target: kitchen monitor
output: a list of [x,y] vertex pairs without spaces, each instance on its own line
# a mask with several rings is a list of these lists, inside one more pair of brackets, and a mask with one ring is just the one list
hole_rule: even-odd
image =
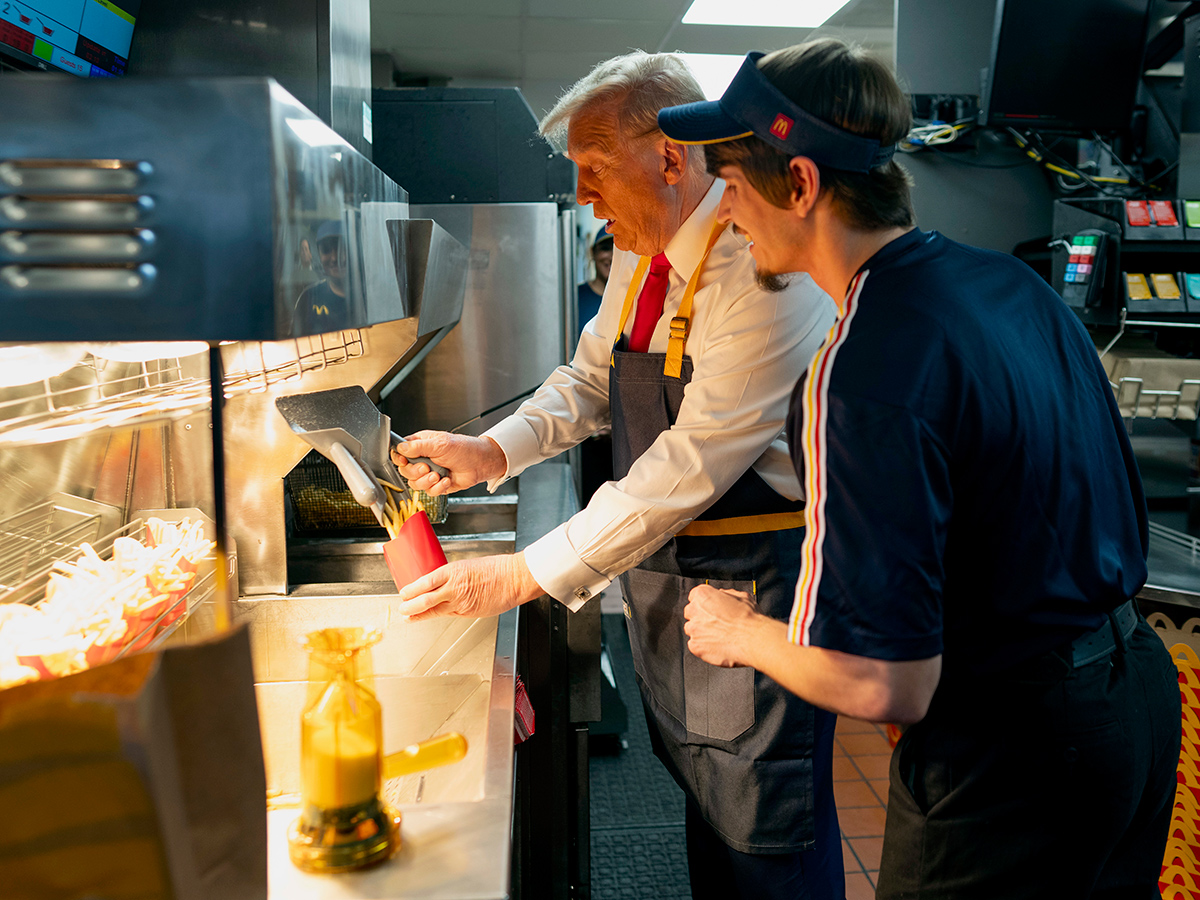
[[62,70],[84,77],[110,77],[125,74],[131,39],[141,0],[0,0],[0,52],[26,65],[45,70]]
[[983,124],[1087,135],[1091,132],[1112,133],[1128,128],[1139,82],[1147,34],[1150,0],[998,0],[989,66],[985,76]]

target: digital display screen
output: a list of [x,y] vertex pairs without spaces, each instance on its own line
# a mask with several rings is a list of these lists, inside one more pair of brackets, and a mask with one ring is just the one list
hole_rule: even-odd
[[999,0],[985,103],[985,125],[1010,126],[1088,134],[1092,130],[1111,132],[1128,128],[1141,72],[1148,26],[1149,0]]
[[43,69],[53,67],[84,77],[110,77],[125,74],[131,39],[141,0],[0,0],[0,51]]

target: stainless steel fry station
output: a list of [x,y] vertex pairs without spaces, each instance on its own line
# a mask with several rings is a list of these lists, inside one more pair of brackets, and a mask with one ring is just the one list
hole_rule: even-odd
[[[252,690],[259,728],[228,743],[242,754],[207,762],[246,771],[264,801],[241,831],[205,840],[163,830],[158,843],[176,896],[492,898],[565,895],[569,864],[586,874],[588,861],[543,839],[581,808],[586,849],[587,722],[597,677],[599,609],[577,619],[547,598],[494,619],[410,622],[392,613],[398,594],[383,553],[402,510],[430,519],[446,560],[513,552],[550,530],[577,509],[574,477],[565,463],[541,465],[491,495],[476,490],[446,499],[410,494],[388,460],[389,425],[342,439],[359,474],[408,498],[387,522],[356,501],[344,467],[297,431],[276,400],[360,388],[398,434],[468,418],[543,377],[567,356],[574,227],[558,201],[572,196],[571,167],[544,147],[564,188],[511,204],[411,206],[407,187],[371,162],[368,48],[361,38],[366,2],[322,6],[316,57],[256,63],[220,38],[246,30],[184,22],[200,4],[141,10],[139,76],[109,80],[12,76],[0,98],[0,443],[0,676],[11,704],[37,703],[39,686],[74,684],[69,676],[134,671],[149,654],[168,660],[246,633],[253,680],[227,688],[216,671],[202,700],[211,711]],[[352,757],[343,733],[332,775],[305,775],[321,759],[307,730],[315,682],[313,635],[364,635],[358,680],[370,685],[383,717],[374,739],[384,762],[371,805],[399,822],[399,852],[365,872],[330,875],[366,832],[300,866],[294,827],[314,784],[331,784],[328,803],[341,807]],[[225,796],[216,784],[186,791],[198,769],[176,748],[183,810],[198,824],[206,801]],[[144,729],[123,736],[124,752],[158,795],[160,774],[141,747],[170,737]],[[514,751],[515,708],[525,700],[526,684],[536,716],[536,741]],[[509,123],[527,144],[537,125],[518,94],[520,121]],[[494,325],[503,318],[536,322],[535,339]],[[515,775],[553,764],[558,774],[533,787]],[[104,834],[87,832],[80,844],[117,854]],[[540,268],[532,285],[512,280],[533,259]],[[457,741],[455,754],[432,760],[448,735]],[[171,715],[188,714],[172,696]]]

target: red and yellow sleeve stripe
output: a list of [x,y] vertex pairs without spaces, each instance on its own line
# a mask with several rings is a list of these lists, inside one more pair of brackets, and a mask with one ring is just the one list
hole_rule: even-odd
[[850,285],[840,315],[810,365],[801,400],[806,529],[802,548],[801,569],[788,629],[788,639],[794,644],[809,645],[809,630],[815,615],[819,588],[823,570],[823,544],[826,531],[825,519],[827,446],[826,431],[828,408],[828,390],[837,353],[848,336],[858,305],[859,297],[868,272],[864,271],[858,274]]

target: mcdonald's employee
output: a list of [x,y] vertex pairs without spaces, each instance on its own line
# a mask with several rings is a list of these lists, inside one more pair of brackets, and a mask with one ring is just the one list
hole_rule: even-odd
[[1102,366],[1082,323],[1040,277],[1012,256],[969,247],[914,227],[907,174],[891,158],[911,125],[910,104],[886,67],[862,50],[827,39],[747,59],[719,101],[663,110],[658,121],[669,139],[706,144],[707,168],[728,181],[719,217],[749,234],[760,276],[803,270],[840,301],[840,318],[793,394],[788,430],[792,456],[808,490],[802,566],[789,624],[760,615],[747,595],[698,585],[685,610],[690,648],[717,666],[752,666],[822,708],[870,720],[912,723],[894,749],[878,898],[1157,898],[1180,752],[1180,692],[1170,654],[1132,601],[1146,579],[1147,513],[1138,467]]
[[306,288],[298,297],[294,306],[293,319],[298,333],[323,333],[336,331],[344,327],[347,320],[347,264],[345,242],[341,222],[331,220],[322,223],[316,231],[315,240],[317,255],[314,261],[325,276],[323,280]]
[[[685,792],[687,849],[694,898],[843,898],[841,845],[832,793],[831,752],[834,718],[793,697],[768,678],[705,664],[687,652],[682,613],[690,588],[705,582],[748,592],[766,615],[786,616],[799,566],[802,507],[799,485],[780,438],[791,386],[812,357],[834,319],[834,304],[803,275],[778,293],[759,285],[746,243],[716,219],[724,184],[705,172],[702,153],[666,139],[655,123],[659,108],[704,97],[687,67],[673,55],[635,53],[602,63],[568,92],[541,123],[543,134],[565,131],[568,155],[578,166],[577,200],[605,219],[617,249],[599,313],[583,332],[573,362],[556,370],[528,403],[480,437],[423,432],[399,447],[396,462],[419,489],[441,494],[486,481],[493,487],[543,459],[552,458],[612,422],[615,480],[600,486],[584,510],[518,555],[453,562],[403,589],[400,612],[417,617],[444,615],[490,616],[547,593],[575,610],[620,576],[633,654],[655,751]],[[403,455],[427,456],[451,471],[443,480]]]

